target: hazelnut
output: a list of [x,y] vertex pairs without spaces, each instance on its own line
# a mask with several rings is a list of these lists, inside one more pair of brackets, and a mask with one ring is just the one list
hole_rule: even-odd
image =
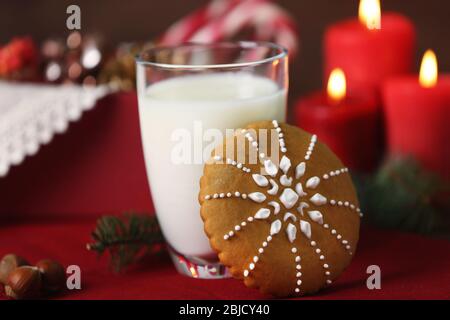
[[5,286],[5,291],[6,295],[15,299],[27,299],[34,298],[38,297],[40,292],[41,286],[41,275],[37,267],[26,266],[22,266],[17,268],[10,273],[8,277],[7,283]]
[[29,263],[23,258],[17,255],[13,254],[8,254],[4,256],[0,262],[0,283],[5,284],[6,284],[8,277],[8,276],[11,272],[12,271],[18,267],[23,266],[29,265]]
[[40,261],[35,265],[41,273],[42,279],[42,289],[46,292],[55,292],[60,291],[64,287],[66,280],[66,275],[65,270],[61,264],[55,261],[46,259]]

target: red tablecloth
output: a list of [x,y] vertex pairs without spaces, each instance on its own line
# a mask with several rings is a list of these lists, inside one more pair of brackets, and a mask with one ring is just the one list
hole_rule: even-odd
[[[82,268],[82,290],[69,292],[61,297],[68,299],[100,299],[104,298],[149,299],[242,299],[265,298],[256,291],[245,288],[243,284],[233,279],[221,280],[199,280],[187,278],[177,274],[167,256],[153,257],[124,275],[117,275],[108,270],[105,258],[98,260],[95,254],[86,251],[85,247],[98,216],[107,213],[119,213],[125,210],[132,210],[152,212],[153,208],[147,183],[139,135],[136,95],[132,93],[110,96],[102,100],[93,111],[88,112],[80,122],[71,125],[68,133],[56,137],[53,142],[23,164],[13,168],[8,176],[0,181],[0,255],[12,252],[22,255],[34,262],[42,258],[57,259],[66,265],[77,264]],[[342,277],[332,286],[312,298],[334,299],[339,298],[374,298],[378,299],[397,298],[450,298],[450,242],[443,240],[434,240],[406,234],[364,229],[362,233],[362,240],[354,261]],[[366,268],[373,264],[380,265],[382,273],[382,290],[371,290],[366,289]]]
[[[95,253],[89,252],[85,249],[85,245],[90,239],[89,235],[95,224],[94,220],[82,222],[40,222],[12,225],[3,228],[0,234],[0,254],[15,252],[33,261],[46,257],[57,259],[66,265],[74,264],[79,265],[82,271],[82,289],[78,291],[71,291],[57,298],[68,299],[250,299],[267,298],[256,291],[245,287],[240,281],[232,279],[220,280],[200,280],[178,275],[167,256],[150,257],[124,274],[118,275],[109,270],[106,257],[98,259]],[[308,298],[319,299],[450,299],[450,242],[443,240],[434,240],[412,235],[364,228],[362,232],[362,238],[355,259],[342,276],[330,287],[316,295]],[[381,267],[381,290],[369,290],[366,286],[366,267],[374,264]]]
[[146,175],[141,145],[136,97],[135,93],[123,93],[108,96],[98,102],[96,108],[86,113],[79,122],[71,124],[67,133],[56,136],[50,144],[43,147],[35,156],[28,158],[19,166],[13,167],[7,177],[0,180],[0,220],[7,218],[35,218],[39,216],[54,217],[93,216],[108,212],[113,213],[128,210],[145,211],[149,212],[153,211]]

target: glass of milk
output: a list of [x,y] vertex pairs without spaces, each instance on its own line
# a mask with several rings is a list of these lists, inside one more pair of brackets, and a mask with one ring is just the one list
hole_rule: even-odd
[[288,64],[287,51],[278,45],[262,42],[237,42],[233,43],[199,44],[188,44],[172,47],[156,47],[142,52],[137,58],[137,82],[141,136],[145,159],[147,175],[158,220],[168,244],[170,254],[178,271],[183,274],[198,278],[222,278],[228,276],[226,268],[220,264],[205,235],[198,202],[199,180],[202,175],[204,161],[208,160],[209,152],[203,152],[207,145],[212,144],[208,139],[208,130],[212,129],[221,132],[225,135],[225,130],[241,128],[254,121],[271,120],[285,121],[288,80]]

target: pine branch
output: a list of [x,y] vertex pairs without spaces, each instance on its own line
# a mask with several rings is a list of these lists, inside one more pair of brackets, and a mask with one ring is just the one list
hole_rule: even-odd
[[126,267],[136,262],[145,255],[153,251],[156,246],[163,243],[164,239],[161,232],[157,221],[155,217],[144,214],[126,213],[119,217],[113,216],[104,216],[97,220],[96,228],[92,233],[93,243],[87,244],[87,250],[96,251],[100,256],[106,251],[110,256],[110,265],[116,272],[120,272]]
[[356,179],[362,208],[367,214],[369,221],[379,226],[427,234],[450,234],[448,211],[450,213],[449,188],[448,183],[423,168],[412,158],[390,158],[379,170],[375,175]]

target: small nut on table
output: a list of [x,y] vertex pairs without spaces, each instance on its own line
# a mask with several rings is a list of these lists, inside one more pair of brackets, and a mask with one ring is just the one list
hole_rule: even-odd
[[37,267],[25,266],[21,266],[12,271],[9,275],[7,282],[5,286],[5,291],[6,295],[15,299],[28,299],[40,297],[39,296],[41,288],[41,274]]
[[26,266],[30,264],[23,258],[17,255],[13,254],[8,254],[4,256],[0,262],[0,283],[5,284],[6,284],[9,274],[15,269],[21,266]]
[[61,264],[55,261],[46,259],[40,261],[35,265],[41,273],[42,277],[42,289],[46,292],[50,293],[60,291],[64,287],[66,280],[66,275],[65,270]]

